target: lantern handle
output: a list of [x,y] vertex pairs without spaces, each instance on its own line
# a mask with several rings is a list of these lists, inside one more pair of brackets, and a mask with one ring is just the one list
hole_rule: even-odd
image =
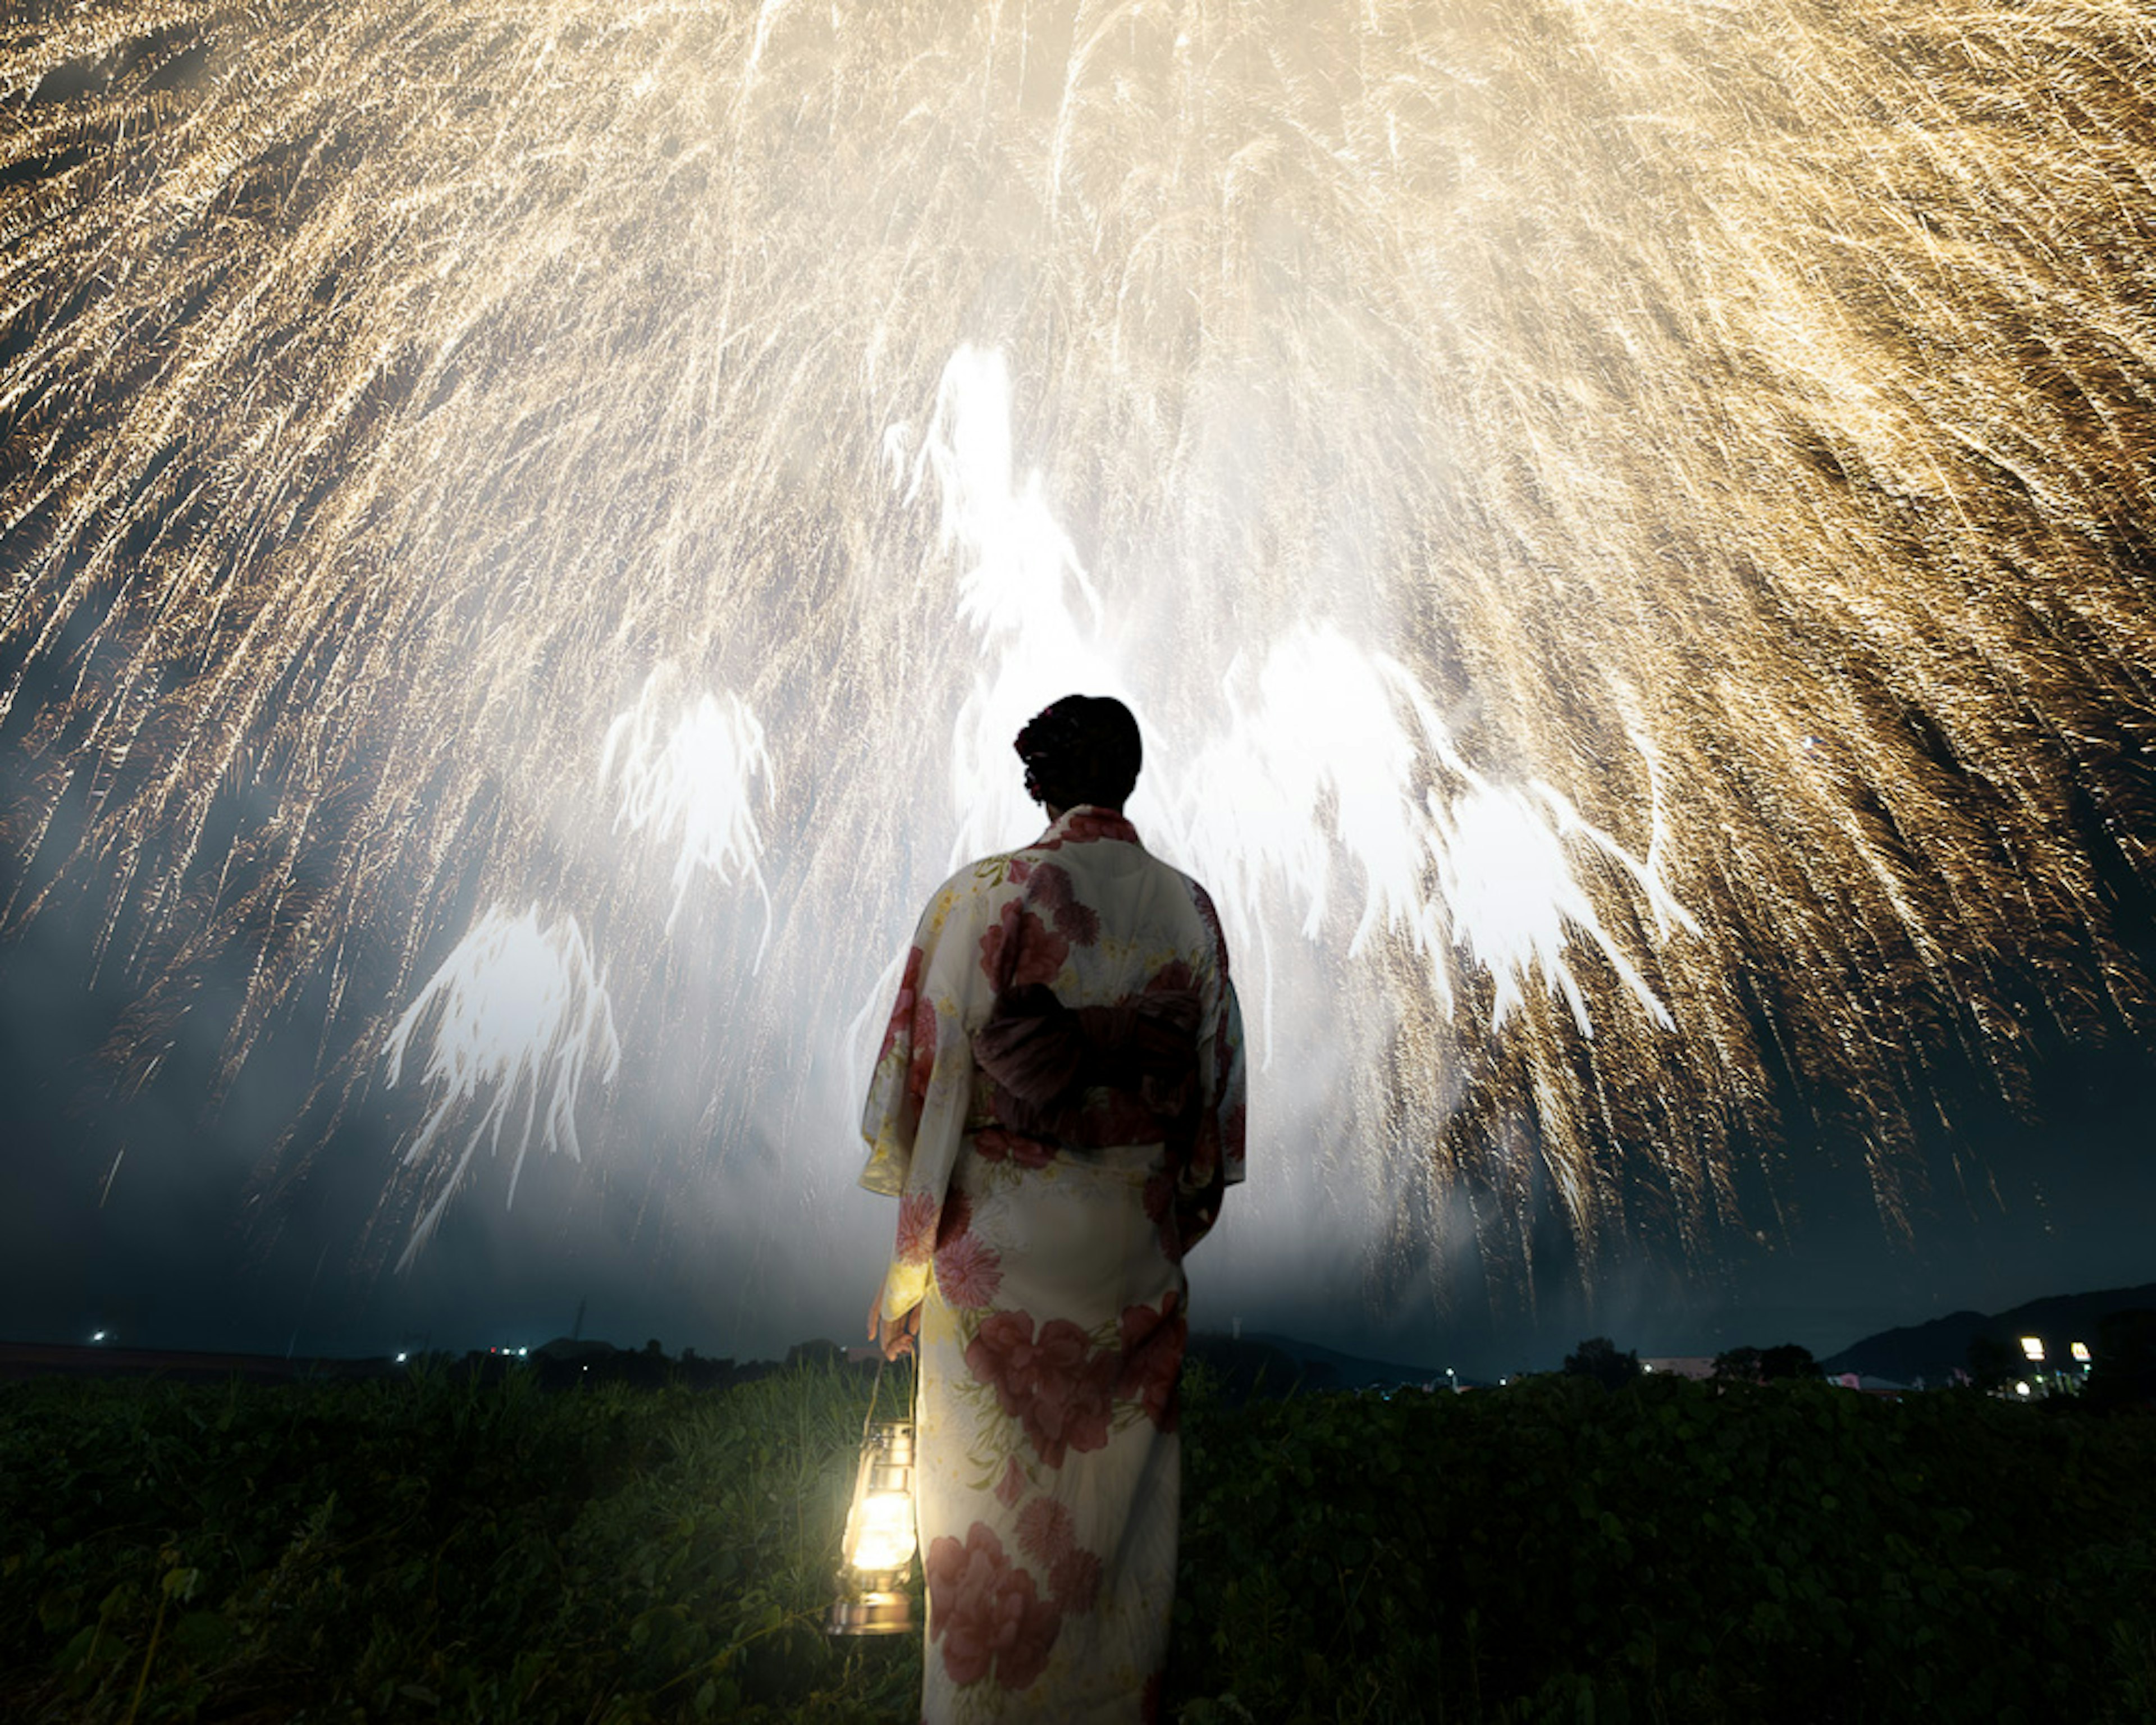
[[[861,1440],[865,1443],[872,1429],[882,1379],[888,1360],[879,1358],[872,1386],[870,1401],[864,1420]],[[914,1379],[914,1407],[910,1416],[916,1420],[919,1385],[917,1373]]]
[[886,1361],[879,1357],[874,1378],[872,1382],[871,1398],[865,1417],[861,1440],[865,1445],[872,1428],[878,1397]]

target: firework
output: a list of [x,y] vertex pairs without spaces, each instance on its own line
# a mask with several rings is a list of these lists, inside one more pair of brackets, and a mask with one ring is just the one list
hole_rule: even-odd
[[[1584,1252],[1614,1235],[1687,1255],[1779,1203],[1784,1178],[1753,1153],[1791,1096],[1853,1134],[1882,1215],[1899,1224],[1924,1175],[1912,1122],[1943,1052],[2012,1091],[2041,1033],[2145,1023],[2144,979],[2111,911],[2149,880],[2156,377],[2156,46],[2129,0],[1979,5],[1594,3],[631,4],[388,0],[261,8],[178,0],[44,8],[0,28],[4,737],[18,760],[17,918],[86,901],[101,911],[98,956],[141,985],[123,1055],[151,1067],[187,978],[239,968],[228,1073],[326,977],[321,1086],[350,1101],[434,1028],[432,1091],[384,1217],[438,1219],[484,1129],[565,1148],[678,1162],[774,1118],[844,1126],[802,1091],[798,1046],[846,1042],[918,901],[957,855],[1030,835],[1006,751],[1017,717],[1073,686],[1123,695],[1147,729],[1141,828],[1221,891],[1265,1046],[1332,1052],[1260,1075],[1257,1167],[1292,1137],[1367,1190],[1395,1244],[1466,1200],[1485,1268],[1522,1278],[1537,1206],[1556,1203]],[[521,1020],[481,1004],[475,954],[516,948],[556,1004]]]
[[398,1020],[386,1042],[386,1081],[397,1086],[414,1034],[431,1016],[435,1031],[423,1078],[435,1093],[427,1119],[403,1158],[407,1167],[425,1164],[443,1127],[469,1109],[480,1116],[451,1170],[435,1182],[436,1195],[413,1231],[405,1261],[431,1236],[484,1138],[495,1150],[520,1097],[524,1101],[506,1201],[512,1200],[526,1153],[536,1139],[548,1150],[581,1158],[575,1116],[587,1065],[597,1063],[603,1080],[612,1081],[621,1061],[611,1004],[581,929],[573,916],[542,928],[536,906],[515,917],[498,906],[490,907]]
[[770,901],[757,860],[762,848],[752,802],[754,782],[771,771],[762,726],[738,697],[701,694],[672,721],[662,742],[658,734],[670,685],[678,680],[673,665],[663,665],[650,675],[636,703],[608,728],[599,765],[601,783],[619,779],[620,801],[616,828],[678,843],[672,875],[674,898],[665,929],[671,935],[699,869],[710,875],[719,887],[732,886],[738,875],[754,881],[764,902],[767,938]]

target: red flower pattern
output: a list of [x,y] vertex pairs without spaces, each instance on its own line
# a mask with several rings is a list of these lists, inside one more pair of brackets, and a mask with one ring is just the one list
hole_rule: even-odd
[[971,1196],[962,1191],[947,1192],[939,1215],[936,1239],[936,1249],[939,1253],[946,1245],[969,1230],[973,1218]]
[[1050,1596],[1061,1611],[1067,1613],[1083,1613],[1091,1610],[1097,1599],[1102,1572],[1101,1558],[1091,1551],[1074,1548],[1055,1561],[1050,1572]]
[[1188,964],[1180,958],[1172,960],[1148,979],[1142,992],[1147,994],[1195,992],[1199,988],[1196,977]]
[[1069,957],[1070,941],[1052,930],[1017,898],[1006,902],[998,922],[982,936],[980,950],[983,973],[999,993],[1030,983],[1052,983]]
[[1040,1497],[1027,1503],[1017,1519],[1019,1548],[1048,1574],[1050,1597],[1064,1613],[1090,1611],[1097,1599],[1101,1576],[1101,1563],[1098,1555],[1075,1545],[1075,1520],[1070,1509],[1050,1497]]
[[998,1311],[985,1319],[965,1350],[967,1366],[976,1379],[996,1388],[1002,1412],[1009,1418],[1017,1415],[1029,1382],[1034,1324],[1030,1316],[1021,1311]]
[[1054,1602],[1040,1599],[1034,1576],[1009,1560],[994,1532],[978,1519],[972,1524],[964,1543],[947,1535],[932,1541],[925,1567],[930,1601],[931,1640],[942,1641],[946,1671],[961,1686],[979,1681],[991,1673],[1004,1689],[1025,1690],[1042,1674],[1060,1627],[1061,1610]]
[[1033,1318],[1023,1311],[999,1311],[989,1316],[965,1350],[966,1363],[975,1378],[994,1388],[1004,1414],[1018,1419],[1043,1463],[1060,1469],[1069,1450],[1087,1452],[1106,1447],[1109,1435],[1119,1356],[1111,1351],[1094,1354],[1085,1332],[1068,1319],[1050,1319],[1035,1337]]
[[917,999],[914,1007],[907,1077],[907,1093],[916,1111],[925,1101],[936,1063],[938,1040],[938,1018],[933,1004],[925,996]]
[[1027,1136],[998,1127],[983,1128],[974,1136],[974,1152],[984,1161],[1000,1163],[1008,1159],[1024,1168],[1044,1168],[1055,1158],[1054,1147]]
[[1046,1568],[1072,1551],[1074,1522],[1070,1511],[1050,1497],[1034,1497],[1020,1513],[1018,1519],[1018,1540],[1021,1551]]
[[1172,1292],[1158,1312],[1144,1304],[1127,1307],[1121,1315],[1122,1365],[1114,1391],[1117,1398],[1140,1401],[1150,1421],[1163,1432],[1177,1429],[1179,1376],[1187,1341],[1188,1317]]
[[1067,1447],[1085,1453],[1106,1447],[1110,1437],[1116,1361],[1112,1353],[1092,1355],[1086,1333],[1070,1321],[1057,1319],[1043,1326],[1040,1341],[1044,1368],[1022,1420],[1029,1436],[1047,1466],[1060,1467]]
[[1091,945],[1098,940],[1100,923],[1097,912],[1078,898],[1070,873],[1057,865],[1044,864],[1034,873],[1029,897],[1048,913],[1055,932],[1077,945]]
[[937,1207],[934,1196],[926,1192],[916,1191],[906,1193],[900,1201],[895,1252],[900,1263],[908,1266],[917,1265],[929,1260],[936,1230]]
[[935,1065],[939,1022],[933,1006],[921,992],[920,984],[926,958],[921,947],[911,947],[877,1059],[879,1065],[900,1048],[901,1037],[906,1038],[902,1051],[906,1070],[906,1095],[910,1108],[909,1128],[918,1118]]
[[1133,824],[1122,814],[1111,810],[1086,807],[1069,812],[1032,849],[1050,852],[1068,844],[1107,840],[1137,844],[1140,842]]
[[934,1256],[936,1281],[947,1301],[955,1307],[971,1309],[989,1307],[1001,1285],[1003,1274],[999,1255],[973,1234],[962,1231],[937,1248]]
[[891,1052],[901,1028],[912,1023],[924,954],[919,946],[909,948],[895,1002],[878,1055],[879,1062]]
[[1190,884],[1194,905],[1201,921],[1212,937],[1212,942],[1224,982],[1226,977],[1226,951],[1224,932],[1216,908],[1206,891],[1194,881]]

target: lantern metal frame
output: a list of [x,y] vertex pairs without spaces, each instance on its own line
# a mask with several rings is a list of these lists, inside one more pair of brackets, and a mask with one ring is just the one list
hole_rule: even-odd
[[[905,1585],[917,1552],[917,1534],[912,1526],[916,1426],[912,1416],[877,1422],[875,1411],[885,1368],[880,1360],[863,1430],[860,1460],[843,1541],[836,1594],[827,1616],[825,1631],[833,1636],[886,1635],[909,1633],[917,1627],[912,1599]],[[897,1495],[905,1499],[910,1538],[904,1558],[896,1564],[865,1568],[855,1562],[858,1543],[865,1528],[871,1498],[889,1499]]]

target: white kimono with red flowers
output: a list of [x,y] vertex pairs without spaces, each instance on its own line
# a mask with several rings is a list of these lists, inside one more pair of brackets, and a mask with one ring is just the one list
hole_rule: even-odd
[[[1147,854],[1121,814],[1084,806],[1068,812],[1033,846],[968,865],[936,893],[916,931],[868,1096],[862,1127],[871,1148],[862,1184],[900,1199],[896,1239],[881,1298],[887,1323],[921,1306],[917,1512],[929,1599],[922,1712],[927,1721],[1134,1722],[1155,1717],[1174,1588],[1179,1502],[1177,1388],[1188,1330],[1182,1256],[1212,1223],[1224,1186],[1244,1176],[1244,1086],[1239,1016],[1218,919],[1199,886]],[[1105,1057],[1079,1070],[1047,1111],[1017,1108],[982,1060],[1001,1068],[983,1028],[1008,1026],[1014,1000],[1097,1036],[1137,1023],[1185,1054],[1136,1075]]]

